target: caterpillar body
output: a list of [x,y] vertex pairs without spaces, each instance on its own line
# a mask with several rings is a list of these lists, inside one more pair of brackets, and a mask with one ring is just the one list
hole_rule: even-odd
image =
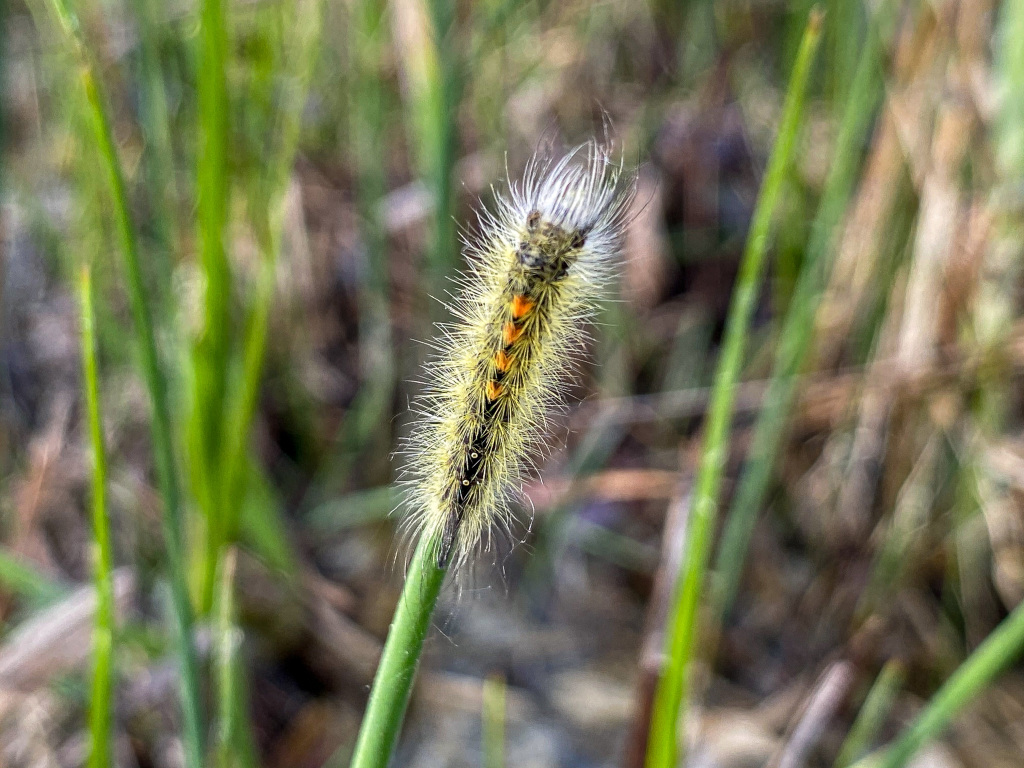
[[479,212],[480,232],[466,247],[468,270],[455,280],[461,289],[448,306],[456,321],[439,326],[435,358],[427,365],[422,394],[413,408],[419,422],[405,443],[408,526],[417,534],[430,537],[433,558],[440,568],[461,566],[481,546],[489,550],[495,525],[510,532],[512,500],[543,444],[551,411],[562,404],[564,392],[586,340],[586,324],[614,267],[631,192],[620,188],[622,165],[613,163],[606,147],[593,141],[578,147],[556,163],[533,158],[520,184],[509,183],[509,197],[497,196],[496,213]]

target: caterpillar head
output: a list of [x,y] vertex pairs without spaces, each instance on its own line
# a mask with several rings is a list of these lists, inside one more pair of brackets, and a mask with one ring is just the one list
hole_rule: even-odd
[[540,211],[534,210],[527,217],[525,229],[518,244],[516,253],[520,264],[526,269],[541,272],[550,270],[563,271],[575,261],[586,240],[586,234],[584,230],[564,226],[544,218]]
[[577,264],[594,280],[600,283],[619,248],[619,241],[633,190],[621,188],[622,161],[613,161],[610,146],[592,140],[580,145],[558,160],[553,161],[538,155],[529,164],[522,184],[510,184],[510,200],[504,210],[504,218],[520,268],[536,275],[558,280]]

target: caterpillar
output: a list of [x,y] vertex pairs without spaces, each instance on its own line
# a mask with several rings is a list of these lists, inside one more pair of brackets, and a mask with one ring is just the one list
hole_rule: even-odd
[[460,568],[479,547],[490,548],[495,527],[511,534],[512,502],[543,450],[552,410],[560,407],[587,340],[586,325],[614,269],[632,191],[622,184],[622,163],[613,163],[608,146],[592,140],[575,148],[556,162],[536,156],[528,163],[521,183],[509,182],[507,196],[496,195],[495,212],[478,211],[478,233],[463,239],[468,268],[453,278],[459,289],[447,306],[455,321],[438,325],[433,357],[425,366],[421,393],[411,408],[416,424],[404,444],[406,463],[404,475],[408,533],[431,537],[432,555],[439,568]]

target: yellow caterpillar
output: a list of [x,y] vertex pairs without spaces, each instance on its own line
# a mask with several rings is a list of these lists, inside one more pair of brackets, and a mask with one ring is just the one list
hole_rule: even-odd
[[494,525],[510,530],[512,497],[519,492],[530,461],[543,447],[549,412],[562,404],[564,389],[586,340],[585,325],[614,267],[631,192],[620,190],[621,165],[612,162],[606,147],[594,141],[581,145],[556,163],[533,158],[520,185],[510,182],[508,198],[498,197],[496,213],[479,213],[480,235],[467,246],[468,271],[455,279],[461,290],[449,307],[456,321],[439,326],[435,358],[427,367],[423,393],[412,408],[419,422],[403,447],[408,461],[403,474],[410,513],[406,521],[412,532],[431,537],[437,567],[460,567],[480,545],[489,550]]

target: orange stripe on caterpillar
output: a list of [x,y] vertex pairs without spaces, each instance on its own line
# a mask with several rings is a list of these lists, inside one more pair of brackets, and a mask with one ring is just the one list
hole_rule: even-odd
[[533,307],[534,303],[526,297],[522,295],[515,295],[512,300],[511,307],[511,313],[513,318],[517,320],[526,315]]
[[486,387],[486,395],[489,400],[495,400],[502,394],[503,390],[502,385],[492,380],[488,380]]
[[512,357],[507,354],[504,350],[500,350],[494,357],[494,365],[497,370],[504,373],[508,370],[512,362]]
[[504,345],[508,346],[512,344],[522,336],[524,329],[517,327],[513,322],[509,322],[504,325],[503,330],[502,337]]

